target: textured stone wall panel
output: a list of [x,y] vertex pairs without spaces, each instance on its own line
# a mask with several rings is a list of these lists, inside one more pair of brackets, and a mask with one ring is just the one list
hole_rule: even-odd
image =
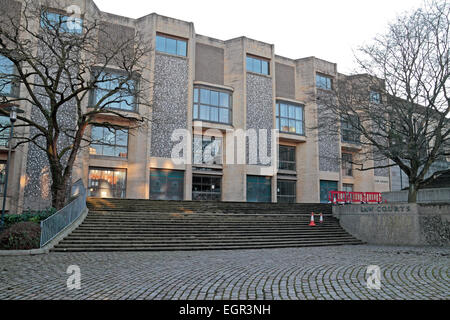
[[318,141],[319,147],[319,161],[320,171],[333,172],[340,172],[340,163],[339,136],[328,133],[328,127],[322,125],[325,121],[329,121],[329,117],[322,116],[327,112],[326,106],[318,105],[318,109],[319,137]]
[[155,73],[154,96],[153,115],[152,124],[151,157],[171,158],[172,148],[176,143],[171,142],[171,137],[174,130],[181,129],[187,129],[188,84],[188,65],[187,60],[180,58],[157,54],[155,61]]
[[[268,150],[267,151],[267,156],[271,156],[272,139],[273,121],[274,114],[273,107],[273,83],[271,78],[251,74],[247,74],[247,129],[255,129],[258,133],[260,129],[264,129],[268,130],[267,141]],[[249,160],[249,143],[247,139],[247,164]],[[258,149],[258,165],[263,165],[260,160],[259,155],[259,147]],[[269,166],[272,164],[263,164]]]

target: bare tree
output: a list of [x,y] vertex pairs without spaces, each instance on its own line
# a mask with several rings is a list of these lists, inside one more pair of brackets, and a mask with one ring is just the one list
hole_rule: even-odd
[[[361,70],[360,74],[349,76],[340,75],[334,93],[320,96],[318,103],[325,107],[321,117],[328,119],[322,122],[332,134],[342,133],[350,136],[350,140],[357,143],[361,148],[357,158],[353,161],[358,170],[371,170],[399,166],[409,178],[409,202],[416,202],[418,190],[448,171],[438,171],[430,176],[430,168],[436,161],[443,160],[450,154],[446,147],[450,141],[450,82],[449,78],[450,38],[450,4],[445,1],[432,0],[425,3],[424,7],[401,17],[391,24],[386,34],[376,37],[371,43],[360,48],[357,57]],[[337,130],[329,130],[331,126]]]
[[[110,115],[127,120],[126,128],[137,128],[145,124],[148,119],[133,112],[138,104],[140,109],[150,106],[148,91],[151,85],[142,75],[148,67],[147,58],[151,49],[143,40],[141,35],[132,28],[130,33],[108,32],[100,17],[76,17],[71,14],[52,10],[52,4],[46,1],[22,0],[20,18],[8,12],[3,12],[0,24],[0,53],[2,70],[11,70],[0,74],[0,90],[2,94],[0,104],[5,105],[18,104],[24,108],[28,108],[24,116],[18,117],[18,126],[25,134],[15,137],[16,147],[22,144],[31,143],[47,155],[51,177],[52,206],[58,209],[62,208],[68,199],[74,163],[80,150],[93,142],[85,136],[88,126],[98,123],[98,116]],[[101,124],[111,129],[124,128],[105,121]],[[0,115],[8,115],[6,111],[0,108]]]

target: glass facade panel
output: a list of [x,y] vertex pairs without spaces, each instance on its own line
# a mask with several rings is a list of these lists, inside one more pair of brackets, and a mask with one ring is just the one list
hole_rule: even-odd
[[15,73],[15,68],[13,63],[9,59],[2,55],[0,55],[0,95],[3,96],[15,96],[14,91],[14,84],[13,86],[14,80],[13,76]]
[[92,197],[105,198],[126,198],[126,169],[116,169],[94,168],[90,168],[89,173],[88,196]]
[[117,157],[125,158],[129,155],[127,153],[128,147],[128,129],[116,129],[108,128],[100,126],[93,126],[91,136],[92,143],[90,149],[90,154],[95,155]]
[[161,35],[157,35],[156,40],[156,51],[169,54],[181,56],[187,56],[187,41],[185,40],[177,39],[170,37]]
[[195,136],[193,143],[193,154],[194,164],[199,165],[222,165],[222,140],[221,138],[205,136]]
[[381,95],[380,93],[375,91],[371,91],[370,96],[370,100],[372,103],[379,104],[381,103]]
[[0,161],[0,194],[3,195],[5,185],[6,171],[6,161]]
[[326,90],[332,90],[332,78],[330,77],[318,74],[316,76],[316,84],[317,88],[323,89]]
[[269,61],[267,61],[267,60],[249,56],[247,56],[247,71],[266,75],[269,75]]
[[193,186],[192,197],[193,201],[221,201],[221,177],[219,176],[193,175]]
[[284,180],[280,180],[277,182],[278,186],[277,193],[278,203],[296,203],[296,181]]
[[207,121],[211,122],[229,124],[231,123],[230,114],[231,108],[230,104],[231,94],[226,92],[205,88],[194,88],[194,106],[193,119],[196,120]]
[[303,135],[305,134],[304,129],[304,115],[303,117],[304,110],[304,106],[300,105],[288,104],[289,103],[278,102],[276,107],[277,121],[277,128],[283,133],[289,133]]
[[342,156],[342,172],[343,176],[353,176],[353,155],[349,153],[343,153]]
[[343,117],[341,119],[341,132],[342,142],[349,143],[357,144],[360,143],[360,138],[361,136],[359,132],[354,126],[354,124],[359,123],[359,120],[357,116],[349,116],[348,120]]
[[83,33],[83,21],[81,18],[71,17],[57,13],[49,12],[44,10],[41,17],[41,27],[52,30],[59,30],[59,32],[79,34]]
[[163,200],[182,201],[184,198],[184,172],[182,171],[163,170],[151,169],[150,178],[150,200]]
[[271,177],[251,176],[247,176],[247,202],[255,202],[268,203],[272,202],[271,191],[272,190],[271,185]]
[[[124,75],[102,72],[98,77],[98,88],[94,92],[94,99],[93,103],[96,105],[99,104],[99,108],[105,108],[118,109],[128,111],[134,111],[136,107],[135,104],[135,93],[136,81],[132,80],[127,80]],[[104,97],[112,91],[117,91],[108,98],[104,99]]]
[[320,183],[320,199],[321,203],[328,203],[329,201],[329,192],[334,191],[338,191],[338,182],[334,181],[329,181],[321,180]]

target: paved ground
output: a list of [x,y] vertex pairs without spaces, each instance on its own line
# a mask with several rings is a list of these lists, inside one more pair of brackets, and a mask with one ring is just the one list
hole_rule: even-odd
[[[450,299],[450,248],[409,248],[362,246],[340,247],[231,251],[140,253],[102,253],[54,254],[30,257],[0,257],[0,299],[153,299],[157,300],[176,299],[201,300],[224,299],[275,299],[416,299]],[[379,265],[382,275],[380,290],[368,290],[366,283],[368,265]],[[66,271],[70,265],[78,265],[81,269],[81,290],[69,291],[65,285],[69,276]]]

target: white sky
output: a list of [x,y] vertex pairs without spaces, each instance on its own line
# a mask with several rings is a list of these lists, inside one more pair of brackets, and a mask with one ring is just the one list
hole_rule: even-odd
[[393,20],[399,14],[421,6],[424,0],[281,0],[160,0],[156,1],[146,0],[94,0],[100,10],[133,18],[138,18],[154,12],[159,14],[186,21],[193,22],[197,33],[223,40],[244,36],[275,45],[276,54],[294,59],[313,56],[337,63],[339,72],[350,73],[356,68],[353,51],[360,45],[370,40],[377,34],[385,32],[388,22]]

